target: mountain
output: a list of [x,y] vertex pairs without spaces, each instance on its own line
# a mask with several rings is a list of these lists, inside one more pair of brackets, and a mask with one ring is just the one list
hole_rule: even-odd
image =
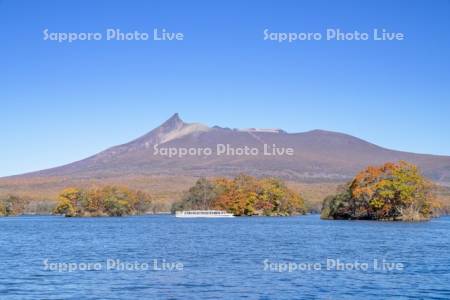
[[[436,181],[450,183],[450,157],[410,153],[386,149],[346,134],[321,130],[316,130],[299,133],[288,133],[280,129],[232,129],[215,126],[211,127],[198,123],[186,123],[175,113],[171,118],[158,127],[146,134],[128,143],[113,147],[83,160],[59,167],[11,177],[17,180],[50,177],[64,177],[68,184],[72,180],[101,180],[111,178],[124,178],[128,176],[161,176],[170,178],[172,176],[188,176],[192,177],[205,176],[233,175],[243,172],[258,176],[277,176],[293,181],[340,181],[348,179],[365,166],[373,164],[377,165],[389,161],[405,160],[416,164],[421,167],[425,175]],[[272,152],[274,144],[279,151],[292,149],[293,154],[264,155],[265,146]],[[244,151],[245,146],[254,152],[249,155],[237,155],[238,148]],[[227,145],[230,151],[226,153],[217,153],[217,145],[224,145],[220,150]],[[183,148],[195,155],[182,155]],[[169,150],[177,154],[169,157]]]

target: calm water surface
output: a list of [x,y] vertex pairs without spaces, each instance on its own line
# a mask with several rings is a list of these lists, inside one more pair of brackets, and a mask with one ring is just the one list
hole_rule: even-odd
[[[147,216],[145,217],[106,218],[17,217],[0,218],[0,299],[7,299],[273,299],[450,299],[450,216],[423,223],[404,223],[349,221],[321,221],[318,216],[279,218],[177,219],[171,216]],[[369,270],[337,270],[326,266],[327,259],[344,263],[368,263]],[[279,272],[273,268],[286,263],[306,264],[319,264],[320,270],[298,270],[290,272]],[[131,263],[138,262],[145,270],[107,270],[107,259]],[[94,264],[100,269],[57,272],[54,268],[65,263]],[[389,263],[402,263],[404,270],[373,270],[374,259],[381,263],[383,259]],[[154,270],[154,259],[161,268],[163,263],[183,263],[183,270]],[[266,270],[265,260],[272,263]]]

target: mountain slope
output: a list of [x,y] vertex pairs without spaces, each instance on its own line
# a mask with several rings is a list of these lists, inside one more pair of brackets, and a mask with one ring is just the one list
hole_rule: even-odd
[[[450,182],[450,157],[418,154],[389,150],[348,135],[340,133],[318,130],[301,133],[288,133],[278,129],[249,129],[241,130],[217,127],[210,127],[197,123],[184,123],[176,113],[160,126],[146,134],[126,144],[113,147],[86,159],[56,168],[15,176],[13,178],[62,177],[73,179],[103,179],[136,175],[143,176],[208,176],[231,175],[243,172],[258,176],[277,176],[294,181],[315,181],[344,180],[349,178],[366,165],[383,163],[387,161],[407,160],[420,166],[425,175],[436,181]],[[155,154],[155,145],[160,149],[212,149],[212,155],[187,155],[183,157],[169,157],[159,152]],[[233,149],[246,147],[258,149],[260,155],[231,155],[227,153],[219,156],[216,152],[218,145],[228,145]],[[270,148],[274,145],[280,148],[293,148],[293,156],[286,155],[272,156],[264,155],[264,145]]]

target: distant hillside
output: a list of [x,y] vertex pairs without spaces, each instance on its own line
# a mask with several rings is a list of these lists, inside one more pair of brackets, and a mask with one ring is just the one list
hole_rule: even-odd
[[[296,181],[312,180],[316,181],[341,180],[349,178],[366,165],[383,163],[387,161],[407,160],[420,166],[427,177],[439,182],[450,182],[450,157],[402,152],[386,149],[352,136],[340,133],[318,130],[301,133],[288,133],[279,129],[249,129],[241,130],[207,126],[196,123],[184,123],[176,113],[160,126],[147,134],[128,143],[113,147],[91,157],[60,167],[22,175],[19,177],[66,176],[72,178],[104,178],[128,175],[171,175],[202,176],[233,175],[244,172],[259,176],[277,176]],[[157,149],[168,148],[214,148],[212,155],[169,157],[154,153],[154,145],[159,145]],[[232,148],[248,146],[259,149],[259,156],[216,155],[215,150],[218,144],[228,144]],[[295,155],[271,156],[262,155],[264,144],[293,149]]]
[[[386,149],[352,136],[340,133],[318,130],[300,133],[288,133],[280,129],[232,129],[215,126],[211,127],[197,123],[184,123],[176,113],[160,126],[146,134],[128,143],[110,148],[90,157],[64,166],[16,176],[0,178],[0,193],[23,192],[52,197],[58,188],[73,185],[87,185],[109,183],[130,184],[137,188],[143,188],[158,194],[163,198],[171,198],[178,194],[198,176],[232,176],[242,172],[257,176],[274,176],[283,178],[291,182],[309,183],[341,182],[347,180],[364,167],[371,164],[381,164],[387,161],[406,160],[420,166],[426,176],[438,182],[450,184],[450,157],[402,152]],[[171,157],[153,153],[155,144],[159,149],[168,148],[180,149],[199,148],[211,148],[214,152],[210,155]],[[246,147],[259,149],[259,155],[216,155],[217,144],[228,145],[232,148]],[[268,156],[263,154],[264,145],[275,145],[280,148],[292,148],[293,155]]]

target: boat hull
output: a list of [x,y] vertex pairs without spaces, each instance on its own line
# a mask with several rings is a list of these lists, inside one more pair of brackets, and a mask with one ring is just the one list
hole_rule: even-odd
[[212,215],[175,215],[175,217],[180,218],[233,218],[236,216],[230,215],[216,215],[218,216]]
[[226,211],[212,210],[194,210],[192,211],[177,211],[175,215],[178,218],[230,218],[234,217],[234,215],[230,213],[224,212]]

